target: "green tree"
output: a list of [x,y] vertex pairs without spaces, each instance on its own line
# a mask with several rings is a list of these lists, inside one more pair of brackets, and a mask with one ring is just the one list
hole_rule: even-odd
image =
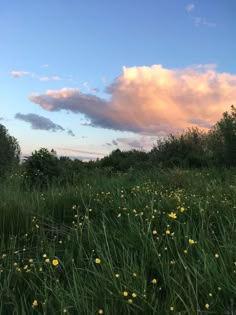
[[215,155],[218,162],[227,166],[236,166],[236,109],[234,105],[231,105],[231,113],[225,112],[223,113],[223,117],[217,123],[214,127],[211,134],[212,140],[212,144],[213,154]]
[[60,175],[60,171],[58,159],[55,151],[53,150],[49,151],[45,148],[41,148],[40,150],[33,152],[31,156],[26,159],[24,163],[25,175],[25,181],[30,187],[34,186],[41,187],[45,187],[51,184],[53,180],[57,179]]
[[4,125],[0,124],[0,176],[2,176],[13,167],[19,163],[20,157],[20,147],[17,140],[12,136],[8,133],[8,131]]

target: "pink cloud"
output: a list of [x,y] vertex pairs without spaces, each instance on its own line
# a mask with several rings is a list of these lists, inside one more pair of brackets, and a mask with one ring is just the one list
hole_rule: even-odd
[[167,69],[160,65],[154,65],[150,67],[132,67],[128,68],[124,67],[121,75],[107,89],[110,98],[106,100],[91,94],[85,94],[76,89],[65,88],[57,91],[50,90],[41,95],[35,94],[29,96],[30,100],[38,104],[43,108],[50,111],[68,110],[75,113],[83,113],[94,126],[117,130],[130,131],[145,135],[165,135],[171,132],[175,133],[193,125],[206,128],[215,124],[225,110],[229,110],[230,105],[236,102],[236,75],[225,73],[217,73],[215,65],[199,65],[190,67],[183,69]]

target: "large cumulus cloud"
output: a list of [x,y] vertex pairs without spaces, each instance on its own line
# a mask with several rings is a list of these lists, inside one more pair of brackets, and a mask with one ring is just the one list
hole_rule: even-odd
[[163,135],[173,132],[177,132],[193,125],[206,128],[213,125],[221,116],[224,111],[229,109],[231,104],[235,103],[236,97],[236,75],[225,73],[218,73],[214,65],[200,65],[182,69],[167,69],[160,65],[154,65],[150,67],[136,67],[124,68],[122,73],[106,90],[110,97],[107,100],[90,94],[85,94],[76,89],[65,88],[57,91],[49,90],[43,95],[33,94],[29,97],[31,101],[37,103],[43,108],[49,111],[55,111],[66,110],[75,113],[82,113],[90,120],[92,125],[105,128],[124,131],[130,131],[145,135]]

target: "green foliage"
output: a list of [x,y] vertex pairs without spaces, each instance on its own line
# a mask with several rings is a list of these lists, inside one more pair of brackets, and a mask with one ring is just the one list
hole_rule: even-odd
[[11,168],[15,166],[19,163],[20,153],[20,147],[15,137],[10,136],[6,127],[1,124],[0,125],[0,177],[7,173]]
[[223,117],[217,123],[211,131],[209,137],[210,140],[209,143],[215,163],[222,165],[231,166],[236,166],[236,109],[232,104],[231,109],[230,115],[227,111],[223,113]]
[[148,160],[148,154],[142,151],[135,150],[125,151],[121,151],[120,149],[116,149],[109,155],[100,160],[100,164],[98,164],[102,167],[113,169],[114,172],[120,171],[125,172],[129,170],[130,169],[139,168],[144,168],[147,166]]
[[197,128],[191,128],[186,132],[180,135],[171,135],[166,139],[159,140],[150,153],[150,157],[153,163],[166,167],[171,167],[175,166],[182,167],[200,167],[207,166],[207,134]]
[[236,188],[236,168],[229,169],[211,170],[154,170],[135,173],[135,177],[130,178],[130,172],[116,176],[93,174],[75,185],[66,186],[52,185],[44,193],[40,190],[22,191],[17,183],[20,177],[15,175],[6,182],[0,182],[1,211],[0,232],[0,314],[46,314],[99,314],[99,310],[103,310],[103,314],[124,315],[160,314],[164,315],[177,314],[183,315],[204,314],[232,314],[236,313],[235,256],[236,232],[235,204]]
[[39,149],[41,150],[34,151],[30,157],[28,157],[24,163],[25,174],[25,183],[30,187],[35,186],[43,188],[51,184],[54,180],[58,178],[60,174],[58,159],[54,150],[51,150],[51,152],[44,148]]

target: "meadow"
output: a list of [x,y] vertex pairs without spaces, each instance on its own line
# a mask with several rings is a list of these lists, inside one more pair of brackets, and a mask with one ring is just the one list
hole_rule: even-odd
[[236,168],[222,169],[183,170],[179,169],[165,170],[158,169],[144,172],[132,170],[124,174],[119,173],[111,175],[98,171],[79,178],[72,184],[52,185],[46,190],[25,189],[22,185],[22,174],[13,174],[7,180],[0,183],[0,311],[0,315],[57,314],[102,314],[106,315],[153,314],[163,315],[172,314],[190,315],[199,314],[232,315],[236,313]]

